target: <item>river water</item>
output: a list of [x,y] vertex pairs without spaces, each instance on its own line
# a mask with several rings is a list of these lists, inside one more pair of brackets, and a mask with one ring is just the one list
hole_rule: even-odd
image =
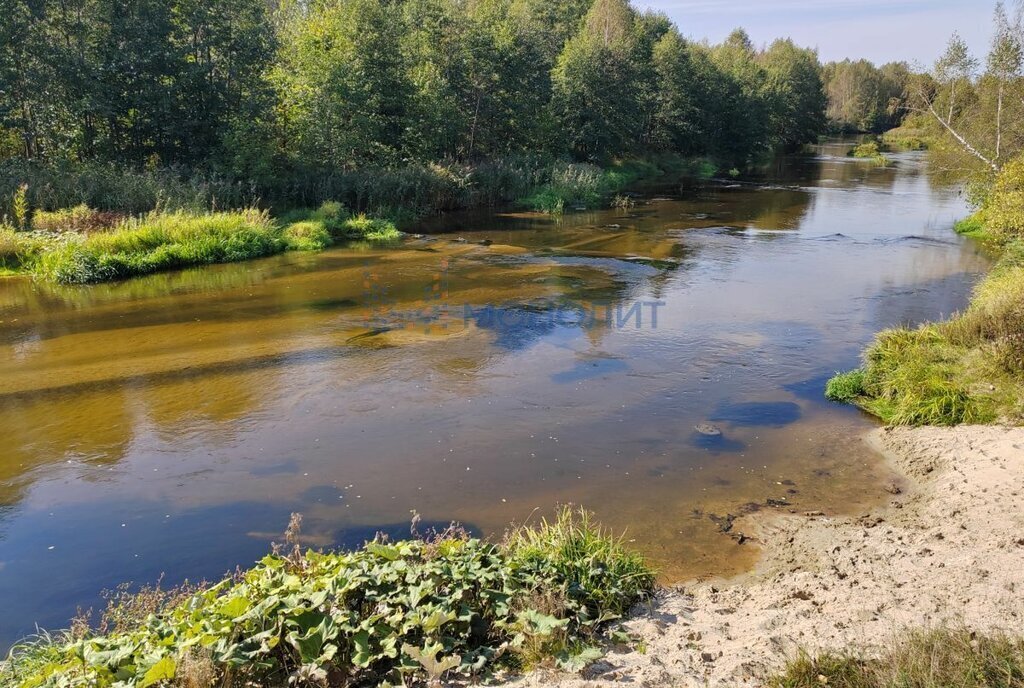
[[[862,437],[875,423],[857,411],[824,401],[821,390],[830,373],[856,365],[859,351],[880,328],[941,317],[961,307],[989,260],[950,230],[967,209],[955,191],[931,183],[920,153],[893,154],[890,168],[847,158],[838,142],[780,162],[763,182],[714,181],[695,188],[658,190],[630,209],[571,213],[560,219],[528,214],[450,214],[423,227],[429,234],[389,248],[357,246],[173,273],[96,287],[57,288],[18,278],[0,283],[0,646],[42,627],[63,628],[78,607],[101,607],[100,591],[122,582],[211,578],[263,556],[295,510],[304,513],[304,534],[311,546],[355,546],[378,531],[407,536],[412,510],[434,525],[456,520],[485,535],[498,535],[509,522],[548,515],[557,503],[583,504],[652,558],[667,581],[736,573],[752,565],[757,546],[723,530],[728,518],[779,500],[798,511],[852,512],[881,500],[884,468]],[[714,437],[695,430],[707,423],[722,433]]]

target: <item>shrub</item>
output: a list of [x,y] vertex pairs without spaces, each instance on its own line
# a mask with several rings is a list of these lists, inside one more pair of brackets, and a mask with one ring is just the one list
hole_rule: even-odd
[[[16,646],[0,671],[0,683],[15,686],[116,686],[139,688],[180,679],[186,670],[241,685],[283,686],[287,684],[404,685],[424,679],[436,683],[445,674],[480,677],[501,665],[521,665],[534,659],[533,650],[569,661],[590,643],[600,624],[651,592],[653,577],[642,561],[576,511],[564,510],[552,524],[518,531],[500,546],[448,532],[431,541],[385,542],[378,539],[351,553],[294,552],[267,556],[253,568],[141,618],[138,625],[105,635],[81,633]],[[559,600],[540,609],[535,603],[540,600]]]
[[997,177],[984,205],[984,221],[987,229],[1002,238],[1024,237],[1024,155],[1006,164]]

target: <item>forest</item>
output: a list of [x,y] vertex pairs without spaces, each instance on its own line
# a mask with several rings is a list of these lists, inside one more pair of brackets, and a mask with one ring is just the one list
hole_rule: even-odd
[[727,167],[744,165],[775,150],[813,140],[826,129],[824,72],[815,52],[782,39],[760,48],[740,29],[718,46],[687,40],[665,15],[635,10],[626,0],[338,0],[305,2],[283,0],[269,7],[265,0],[140,0],[127,3],[108,0],[3,0],[4,35],[0,37],[0,159],[8,159],[6,177],[16,166],[88,165],[148,170],[169,169],[242,183],[262,200],[305,204],[326,200],[308,192],[310,181],[368,168],[397,168],[434,163],[471,164],[523,156],[605,163],[627,156],[707,156]]

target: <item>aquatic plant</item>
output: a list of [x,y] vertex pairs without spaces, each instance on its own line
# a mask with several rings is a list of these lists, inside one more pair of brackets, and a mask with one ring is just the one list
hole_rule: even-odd
[[320,250],[325,248],[333,243],[333,238],[323,222],[314,220],[294,222],[285,226],[283,230],[283,237],[288,250],[299,250],[303,251]]
[[[378,539],[351,553],[302,552],[297,545],[265,557],[255,567],[165,606],[145,607],[149,613],[105,634],[86,631],[37,638],[16,645],[0,668],[0,684],[23,688],[49,686],[65,688],[114,686],[138,688],[202,678],[205,684],[283,686],[287,684],[404,685],[423,678],[435,682],[447,674],[479,678],[502,666],[522,667],[543,659],[579,666],[580,658],[596,656],[591,647],[599,627],[651,592],[655,579],[645,563],[581,512],[566,508],[540,526],[516,529],[502,544],[487,543],[453,529],[428,541],[389,542]],[[292,520],[293,543],[298,521]]]

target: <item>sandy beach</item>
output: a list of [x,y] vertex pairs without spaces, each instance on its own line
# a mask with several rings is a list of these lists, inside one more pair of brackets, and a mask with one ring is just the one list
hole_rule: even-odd
[[1024,428],[975,427],[878,430],[867,438],[890,461],[895,480],[879,487],[887,493],[882,507],[856,516],[832,517],[824,513],[759,512],[736,521],[735,528],[754,537],[762,553],[757,569],[736,580],[683,585],[663,592],[623,624],[636,639],[633,649],[614,649],[579,677],[538,671],[515,682],[516,686],[756,686],[798,651],[880,646],[906,627],[964,625],[973,630],[1021,631],[1024,611]]

